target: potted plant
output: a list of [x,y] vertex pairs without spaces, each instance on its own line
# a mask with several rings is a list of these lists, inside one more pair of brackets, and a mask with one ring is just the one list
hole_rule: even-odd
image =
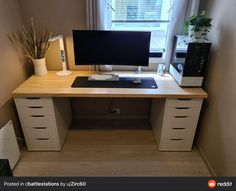
[[203,42],[208,40],[206,37],[208,33],[212,26],[211,22],[212,20],[213,19],[206,16],[205,15],[205,11],[202,11],[200,15],[194,15],[189,18],[185,21],[184,28],[185,33],[187,33],[188,30],[190,41],[191,42]]
[[33,19],[32,17],[30,26],[28,27],[23,26],[22,28],[22,32],[18,33],[19,34],[13,33],[12,32],[10,36],[9,34],[9,38],[13,44],[16,48],[21,50],[26,58],[27,58],[31,59],[34,65],[34,67],[35,75],[39,76],[43,76],[47,74],[47,71],[45,57],[47,52],[50,45],[49,39],[51,39],[54,33],[35,28]]

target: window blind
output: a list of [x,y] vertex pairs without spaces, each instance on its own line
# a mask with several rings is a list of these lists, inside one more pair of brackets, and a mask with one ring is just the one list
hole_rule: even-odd
[[[112,0],[112,6],[114,10],[112,17],[112,21],[140,21],[150,22],[155,21],[168,20],[168,14],[163,14],[164,11],[166,11],[166,3],[163,3],[164,0]],[[165,1],[169,1],[167,0],[165,0]]]

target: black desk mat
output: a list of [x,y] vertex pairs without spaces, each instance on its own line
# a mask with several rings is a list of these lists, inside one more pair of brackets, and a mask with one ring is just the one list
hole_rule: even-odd
[[140,77],[141,81],[141,84],[137,84],[133,83],[134,79],[137,79],[133,77],[121,77],[120,76],[119,81],[88,81],[88,77],[76,77],[71,87],[74,88],[125,88],[152,89],[157,89],[158,87],[154,79],[155,78],[147,77]]

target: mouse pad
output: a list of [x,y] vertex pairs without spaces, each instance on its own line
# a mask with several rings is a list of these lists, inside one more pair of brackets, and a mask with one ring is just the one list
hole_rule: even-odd
[[155,78],[147,77],[142,77],[138,78],[141,79],[141,83],[139,84],[137,84],[133,83],[134,79],[137,79],[133,77],[121,77],[120,76],[119,81],[88,81],[88,77],[76,77],[71,87],[74,88],[134,88],[153,89],[157,89],[158,87],[154,79]]

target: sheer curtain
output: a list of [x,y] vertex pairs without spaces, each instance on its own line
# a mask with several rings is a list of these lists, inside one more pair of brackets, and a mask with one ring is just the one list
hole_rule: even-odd
[[[111,15],[110,0],[86,0],[86,7],[87,25],[87,29],[92,30],[105,30],[111,28]],[[99,66],[91,66],[91,70],[100,71],[98,70],[107,71],[112,71],[112,66],[110,65],[101,65]]]
[[173,49],[174,36],[178,34],[182,34],[184,22],[187,18],[193,15],[198,14],[199,8],[200,0],[173,0],[173,5],[171,11],[171,22],[169,28],[167,42],[167,47],[165,63],[166,64],[166,68],[169,69],[169,66],[171,61],[171,57]]

